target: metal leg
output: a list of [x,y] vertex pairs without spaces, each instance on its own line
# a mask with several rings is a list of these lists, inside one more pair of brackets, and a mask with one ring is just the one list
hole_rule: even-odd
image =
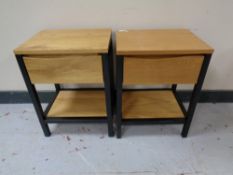
[[122,92],[123,76],[123,66],[124,58],[121,56],[117,56],[116,59],[116,124],[117,134],[117,138],[121,138],[121,132],[122,116]]
[[109,70],[108,74],[110,75],[110,80],[111,92],[112,108],[112,115],[114,114],[115,100],[115,93],[114,78],[114,65],[113,60],[114,56],[113,49],[112,39],[111,38],[109,45],[108,57],[109,61]]
[[108,130],[108,135],[110,136],[114,136],[113,126],[113,122],[112,101],[112,88],[114,87],[111,87],[111,79],[110,72],[112,71],[110,67],[110,61],[111,57],[110,57],[106,54],[107,55],[102,55],[103,74],[104,80],[105,93],[106,105],[107,112]]
[[114,78],[115,80],[114,75],[114,66],[113,57],[114,59],[113,50],[112,41],[110,41],[109,57],[110,65],[110,73],[109,71],[110,77],[111,90],[112,104],[112,113],[113,111],[112,116],[114,113],[115,103],[116,95],[115,91]]
[[188,115],[187,114],[187,112],[183,104],[183,103],[180,98],[176,90],[172,89],[174,90],[172,90],[175,97],[182,111],[184,116]]
[[57,94],[60,90],[61,89],[60,84],[55,84],[55,87]]
[[39,98],[34,85],[31,82],[28,73],[26,69],[22,55],[16,55],[17,61],[19,65],[21,71],[26,85],[33,104],[39,120],[41,126],[45,136],[50,136],[51,134],[48,125],[45,120],[45,116],[44,115],[43,110],[40,103]]
[[205,77],[209,64],[211,57],[211,55],[205,55],[198,79],[197,84],[195,84],[190,101],[190,102],[187,113],[185,120],[185,121],[182,132],[182,137],[187,137],[190,126],[193,116],[197,103],[198,102],[201,90]]
[[175,91],[176,91],[177,87],[177,84],[172,84],[172,90]]

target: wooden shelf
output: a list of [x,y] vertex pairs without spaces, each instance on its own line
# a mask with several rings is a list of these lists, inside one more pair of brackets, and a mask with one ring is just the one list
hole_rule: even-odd
[[52,118],[55,117],[105,117],[107,116],[106,111],[105,96],[104,91],[100,91],[96,90],[97,91],[93,91],[87,90],[89,91],[60,91],[50,110],[47,116]]
[[167,118],[184,118],[184,116],[174,95],[172,91],[168,90],[154,91],[150,91],[146,90],[148,91],[124,91],[123,94],[122,105],[123,103],[122,109],[123,113],[122,114],[123,119],[149,119],[162,118],[160,119]]

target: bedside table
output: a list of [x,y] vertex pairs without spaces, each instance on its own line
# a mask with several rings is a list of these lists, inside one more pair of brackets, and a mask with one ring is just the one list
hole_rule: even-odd
[[[39,33],[18,47],[14,51],[27,88],[32,101],[45,136],[50,136],[50,131],[47,123],[63,123],[86,122],[96,122],[103,121],[108,123],[108,132],[109,136],[113,136],[113,113],[112,109],[113,99],[113,74],[112,69],[113,65],[111,39],[111,29],[77,29],[72,30],[45,30]],[[54,84],[56,89],[56,94],[43,112],[43,110],[34,84]],[[59,84],[103,84],[105,88],[95,89],[90,88],[84,89],[72,89],[62,88]]]
[[[187,29],[169,29],[167,30],[127,30],[116,32],[116,39],[116,97],[117,98],[116,109],[117,137],[121,138],[121,127],[122,123],[142,124],[146,123],[150,124],[154,123],[163,124],[183,124],[182,136],[186,138],[199,97],[204,80],[213,51],[213,49]],[[189,106],[187,111],[180,100],[176,90],[178,84],[193,84],[194,86]],[[147,89],[124,89],[123,85],[159,85],[162,84],[169,84],[171,88]]]

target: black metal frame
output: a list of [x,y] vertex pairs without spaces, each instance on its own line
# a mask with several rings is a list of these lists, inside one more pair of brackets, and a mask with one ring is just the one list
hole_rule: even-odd
[[56,93],[57,91],[58,93],[61,89],[61,88],[60,84],[55,84]]
[[35,85],[31,83],[27,70],[24,63],[23,56],[21,55],[16,55],[16,58],[22,74],[26,85],[30,96],[38,118],[43,131],[45,136],[50,136],[51,134],[49,127],[45,120],[46,118],[45,114],[44,113],[40,102],[39,97],[36,90]]
[[[50,136],[51,134],[48,124],[49,123],[88,123],[107,122],[108,126],[108,135],[112,137],[113,135],[114,137],[113,122],[113,112],[114,88],[113,71],[112,66],[113,68],[112,46],[112,42],[110,40],[109,45],[109,49],[107,54],[101,54],[102,60],[102,67],[104,84],[104,88],[78,88],[72,89],[62,88],[60,84],[53,84],[55,85],[56,93],[55,95],[44,111],[43,110],[40,102],[39,97],[34,84],[31,81],[24,62],[23,55],[16,55],[16,58],[22,74],[34,107],[41,126],[45,136]],[[104,90],[105,94],[106,107],[107,111],[107,119],[105,116],[97,117],[56,117],[56,116],[47,118],[47,115],[55,100],[60,91],[64,90]]]
[[112,42],[110,39],[108,54],[102,54],[102,58],[103,76],[104,82],[105,96],[105,100],[107,112],[108,130],[108,135],[112,137],[113,135],[114,137],[113,120],[113,105],[114,93],[113,88],[114,90],[113,68],[112,70],[113,65],[113,61],[112,50],[113,52],[112,46]]
[[195,110],[196,106],[198,102],[203,83],[208,69],[209,64],[212,54],[205,54],[204,58],[198,78],[197,82],[194,86],[194,87],[188,108],[187,111],[185,108],[177,92],[177,84],[172,84],[171,88],[141,89],[124,89],[124,91],[139,90],[168,90],[172,91],[185,117],[186,118],[163,119],[165,118],[151,119],[122,119],[122,101],[123,83],[124,63],[124,56],[116,56],[116,102],[117,100],[116,107],[116,132],[117,138],[121,138],[122,132],[121,134],[121,129],[122,123],[125,124],[184,124],[183,127],[181,134],[182,137],[187,137],[188,133],[191,123]]
[[204,59],[202,65],[199,75],[198,80],[194,87],[190,101],[189,106],[187,111],[187,115],[186,115],[184,124],[181,135],[183,136],[181,137],[187,137],[188,133],[191,123],[196,107],[197,104],[200,96],[200,94],[204,80],[206,75],[211,58],[212,54],[206,54],[205,56],[204,54]]
[[121,133],[122,117],[122,92],[123,76],[124,59],[124,57],[122,56],[117,56],[116,59],[116,132],[117,138],[119,138],[121,137]]

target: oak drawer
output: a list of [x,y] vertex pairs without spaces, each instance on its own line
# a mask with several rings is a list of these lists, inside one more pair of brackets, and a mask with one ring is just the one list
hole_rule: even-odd
[[101,56],[97,55],[90,55],[82,56],[78,56],[51,56],[29,57],[24,57],[25,65],[32,83],[87,83],[85,84],[94,83],[103,83],[102,72],[102,61]]
[[145,57],[141,56],[135,57],[124,57],[124,84],[130,85],[137,84],[143,84],[147,85],[158,84],[193,84],[197,82],[198,77],[204,57],[205,56],[199,55],[195,56],[153,56]]

